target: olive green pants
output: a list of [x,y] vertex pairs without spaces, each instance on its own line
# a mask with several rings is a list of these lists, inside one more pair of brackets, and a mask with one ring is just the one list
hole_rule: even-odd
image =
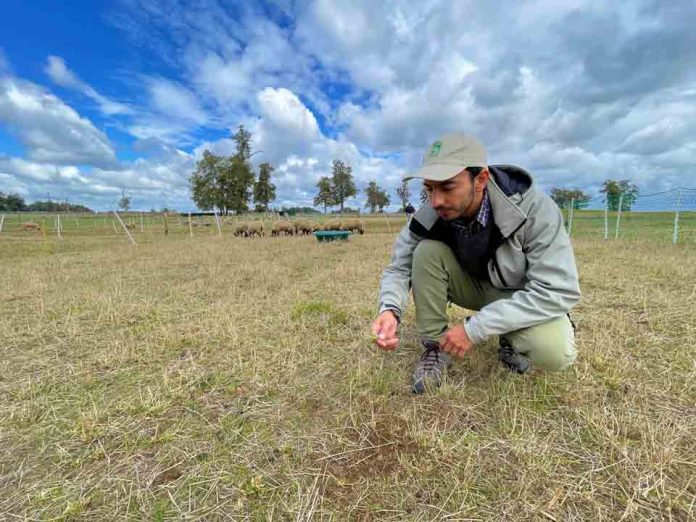
[[[417,328],[421,339],[438,341],[448,327],[447,306],[449,302],[476,312],[493,301],[510,297],[514,291],[497,289],[488,282],[475,279],[463,271],[452,250],[442,242],[430,240],[422,240],[418,245],[414,253],[412,269],[412,289],[415,303]],[[573,326],[566,315],[535,326],[507,333],[502,336],[509,342],[517,353],[527,358],[533,365],[548,371],[561,371],[572,365],[576,357]]]

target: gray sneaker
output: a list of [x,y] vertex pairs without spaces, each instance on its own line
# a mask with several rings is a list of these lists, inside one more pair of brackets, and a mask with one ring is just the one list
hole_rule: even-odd
[[451,357],[447,354],[441,351],[437,342],[425,341],[423,343],[425,349],[414,371],[412,391],[415,394],[421,394],[425,392],[427,388],[434,388],[439,387],[444,377],[447,368],[451,366]]
[[529,372],[531,365],[528,359],[524,356],[516,352],[508,340],[500,337],[499,346],[499,356],[500,360],[508,370],[523,374]]

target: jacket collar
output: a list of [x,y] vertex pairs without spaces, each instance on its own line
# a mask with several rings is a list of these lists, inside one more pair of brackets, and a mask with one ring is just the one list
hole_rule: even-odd
[[516,204],[521,198],[520,194],[515,194],[509,197],[505,195],[496,182],[493,176],[491,175],[487,184],[493,218],[495,223],[505,238],[510,236],[527,220],[527,214]]

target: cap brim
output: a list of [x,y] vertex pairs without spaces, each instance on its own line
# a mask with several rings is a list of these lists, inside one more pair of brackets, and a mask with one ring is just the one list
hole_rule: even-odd
[[461,172],[466,168],[458,165],[444,164],[432,164],[423,167],[414,173],[406,175],[403,179],[408,180],[416,178],[433,181],[445,181],[455,176]]

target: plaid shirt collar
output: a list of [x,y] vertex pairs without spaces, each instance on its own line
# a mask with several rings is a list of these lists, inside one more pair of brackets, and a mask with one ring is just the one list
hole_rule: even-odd
[[490,214],[490,202],[487,190],[487,188],[484,188],[484,193],[481,206],[475,220],[483,227],[486,227]]
[[480,208],[475,218],[471,220],[464,218],[459,218],[452,223],[458,227],[469,230],[476,228],[485,228],[488,222],[490,215],[490,200],[488,195],[487,188],[484,188],[484,194]]

